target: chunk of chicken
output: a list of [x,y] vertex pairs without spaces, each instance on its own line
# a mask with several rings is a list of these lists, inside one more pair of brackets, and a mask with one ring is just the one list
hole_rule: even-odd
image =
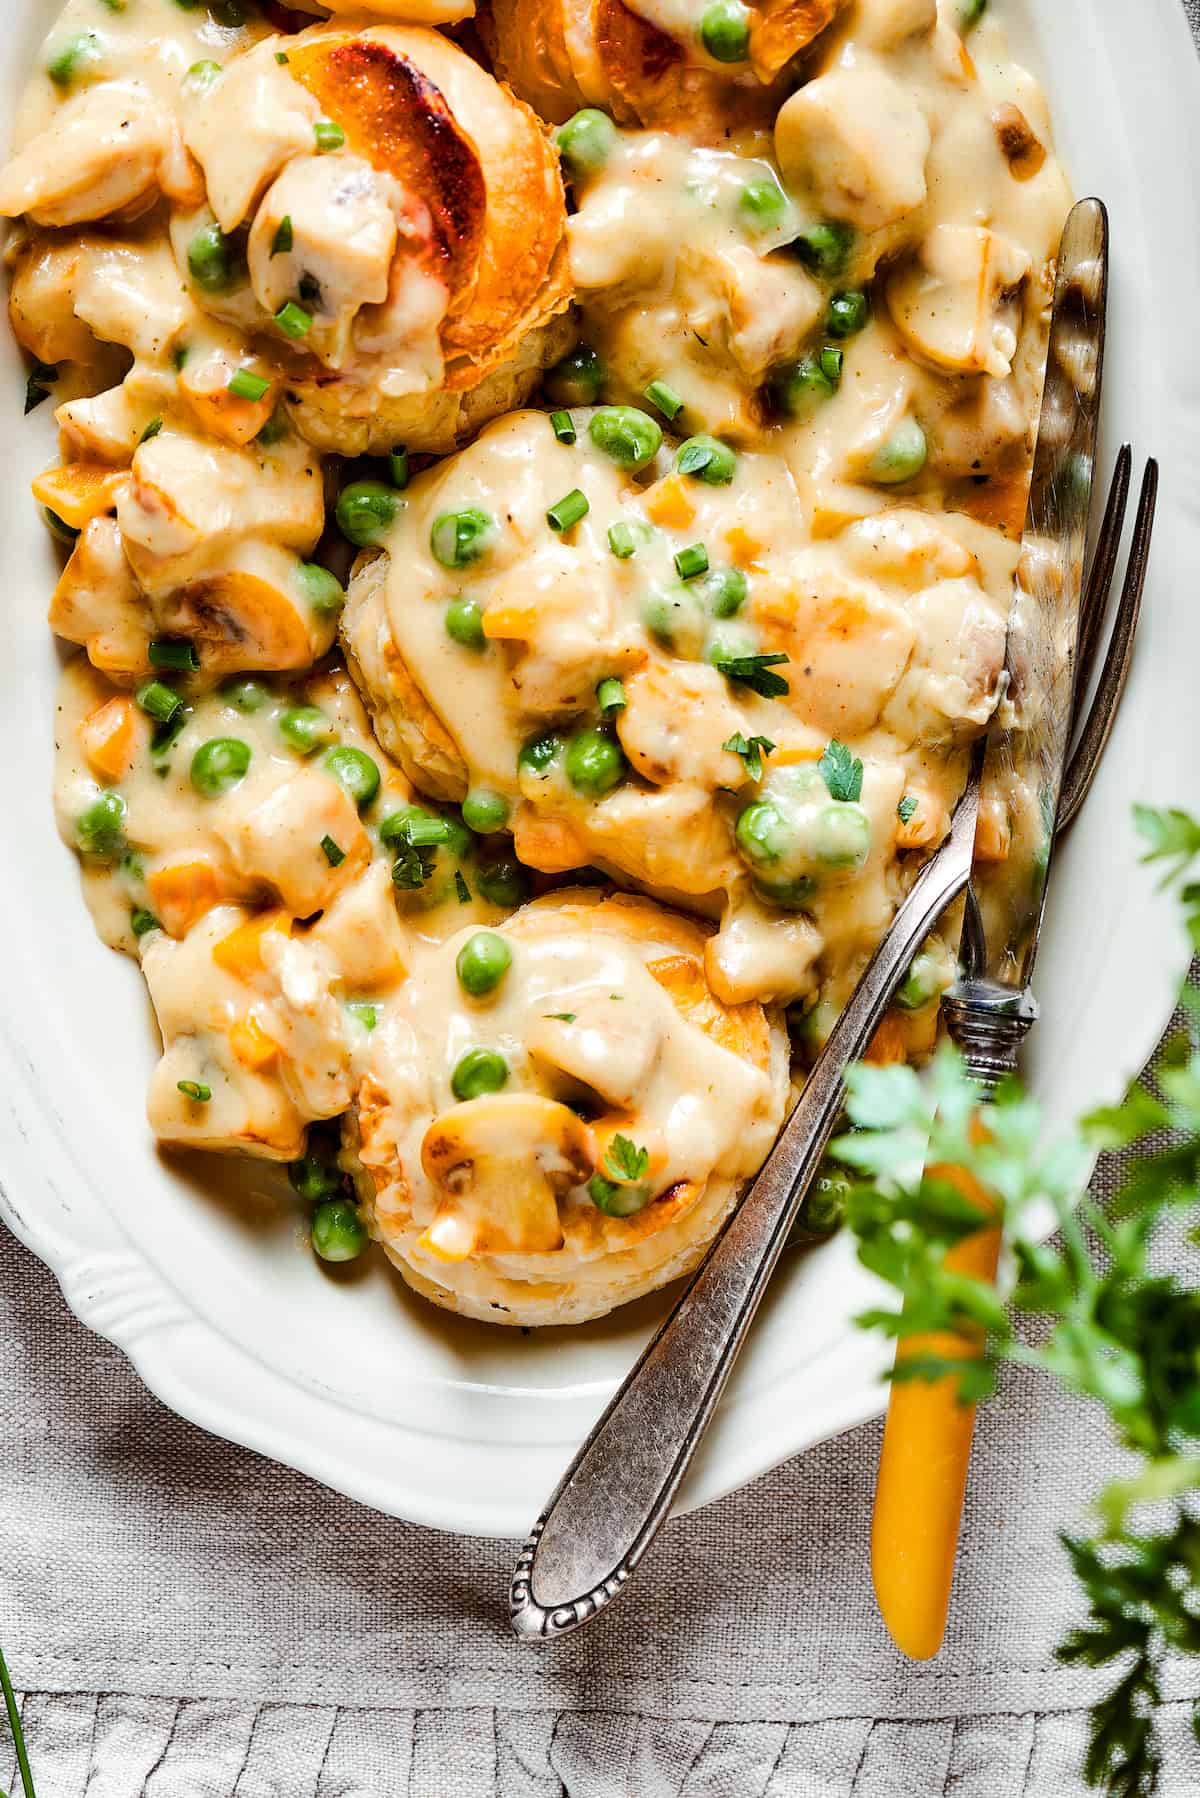
[[937,24],[937,0],[860,0],[854,29],[856,41],[873,49],[887,51],[911,37],[932,32]]
[[760,607],[771,642],[785,649],[789,656],[790,706],[813,728],[844,739],[857,736],[873,727],[908,663],[915,637],[913,625],[902,607],[875,584],[845,572],[835,553],[813,550],[796,569],[795,587],[781,599],[772,598]]
[[314,150],[314,126],[322,115],[316,101],[275,58],[282,40],[270,37],[232,59],[219,78],[205,88],[185,90],[184,133],[186,144],[203,169],[209,203],[223,232],[231,232],[244,221],[269,184],[292,157]]
[[[352,800],[337,781],[317,768],[302,768],[295,773],[263,782],[248,781],[223,798],[213,820],[213,830],[226,847],[237,873],[271,887],[292,917],[306,917],[324,908],[366,869],[371,847]],[[341,859],[332,862],[326,844],[341,852]]]
[[[397,183],[358,156],[312,156],[296,156],[273,183],[256,214],[248,245],[250,276],[259,303],[272,315],[298,293],[311,293],[313,325],[304,342],[331,367],[342,366],[350,352],[351,329],[361,308],[387,300],[392,259],[397,240],[396,210],[403,199]],[[290,248],[278,248],[284,219],[291,221],[285,236]],[[434,336],[442,318],[433,319]]]
[[69,226],[122,214],[128,217],[154,203],[166,163],[176,149],[173,116],[143,83],[129,79],[108,81],[86,89],[65,101],[45,130],[33,138],[0,172],[0,214],[11,218],[24,214],[43,225]]
[[748,893],[727,910],[718,933],[705,944],[705,972],[713,991],[725,1004],[738,1004],[751,999],[787,1002],[816,990],[816,965],[824,946],[824,938],[810,918],[800,913],[783,913],[766,907]]
[[303,553],[313,549],[324,521],[323,488],[317,459],[303,453],[270,454],[255,447],[237,448],[199,441],[169,426],[138,447],[132,465],[133,481],[117,507],[128,559],[148,593],[161,593],[212,571],[235,546],[254,536]]
[[348,993],[373,992],[390,986],[405,976],[410,956],[409,945],[395,906],[395,890],[386,861],[376,859],[353,883],[342,888],[309,934],[326,947],[341,970]]
[[1027,252],[1007,238],[981,227],[941,224],[924,240],[918,257],[895,271],[887,286],[887,305],[902,337],[919,357],[946,371],[1004,377],[1010,374],[1020,326],[1019,288],[1033,268]]
[[995,706],[998,680],[1005,656],[1006,620],[1000,607],[986,595],[973,578],[941,581],[927,588],[909,603],[909,615],[915,630],[917,648],[885,712],[885,723],[899,738],[931,744],[950,744],[976,735],[987,723]]
[[642,777],[658,787],[677,780],[689,780],[712,791],[739,786],[744,778],[739,757],[722,746],[744,729],[744,717],[730,696],[729,685],[715,669],[704,665],[666,664],[655,661],[627,682],[627,703],[617,717],[617,732],[627,757]]
[[925,166],[931,143],[929,125],[915,98],[879,64],[865,58],[849,66],[841,65],[801,87],[782,107],[775,125],[775,150],[785,179],[799,192],[808,187],[821,212],[870,232],[894,224],[920,208],[926,197]]
[[161,357],[187,326],[196,322],[197,314],[184,285],[165,236],[156,233],[143,239],[118,240],[92,236],[79,241],[79,260],[74,292],[74,311],[99,339],[120,345],[138,358],[149,360]]
[[17,252],[9,300],[9,316],[15,337],[37,359],[52,366],[64,362],[87,363],[94,346],[90,331],[74,308],[83,255],[78,243],[35,234]]

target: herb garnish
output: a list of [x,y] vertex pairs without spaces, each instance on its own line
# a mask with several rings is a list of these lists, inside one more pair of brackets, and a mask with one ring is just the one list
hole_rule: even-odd
[[713,666],[729,680],[746,687],[764,697],[781,697],[790,691],[788,681],[770,671],[776,666],[787,663],[790,659],[786,653],[776,653],[713,658]]
[[613,1138],[606,1151],[603,1161],[604,1169],[615,1181],[632,1183],[641,1179],[649,1166],[649,1153],[646,1148],[637,1146],[626,1136],[617,1133]]
[[761,736],[753,736],[748,740],[740,733],[736,733],[721,746],[725,751],[736,754],[742,758],[748,777],[755,782],[762,780],[763,760],[773,752],[776,746],[771,740]]
[[856,802],[860,799],[863,781],[863,765],[861,760],[853,756],[848,747],[835,738],[829,743],[818,764],[818,768],[833,799],[844,802]]
[[[1200,1562],[1200,1294],[1191,1269],[1159,1273],[1154,1239],[1171,1214],[1186,1213],[1193,1248],[1200,1240],[1200,997],[1187,989],[1180,998],[1188,1028],[1167,1043],[1153,1090],[1134,1084],[1121,1104],[1092,1111],[1062,1141],[1044,1146],[1040,1108],[1013,1079],[999,1089],[977,1128],[982,1096],[953,1047],[939,1050],[927,1084],[910,1068],[860,1065],[848,1072],[850,1133],[832,1145],[835,1155],[867,1178],[849,1193],[848,1215],[864,1265],[900,1290],[904,1310],[870,1310],[856,1321],[898,1337],[932,1334],[973,1337],[981,1346],[911,1354],[896,1366],[893,1378],[955,1378],[965,1403],[989,1397],[1004,1360],[1035,1369],[1103,1407],[1116,1440],[1138,1461],[1130,1477],[1111,1482],[1096,1496],[1092,1531],[1061,1537],[1090,1611],[1056,1651],[1064,1664],[1122,1668],[1117,1684],[1094,1705],[1084,1777],[1114,1798],[1152,1798],[1163,1766],[1152,1713],[1162,1697],[1162,1664],[1168,1651],[1200,1654],[1200,1620],[1196,1600]],[[1200,949],[1200,882],[1185,879],[1200,853],[1200,823],[1182,811],[1137,807],[1136,824],[1148,847],[1145,860],[1162,862],[1179,889],[1191,946]],[[961,1168],[987,1195],[1016,1269],[1010,1307],[989,1284],[946,1269],[946,1252],[980,1228],[980,1210],[936,1169]],[[1093,1151],[1136,1146],[1138,1150],[1108,1217],[1093,1200],[1073,1202]],[[1047,1243],[1034,1230],[1037,1201],[1050,1200],[1059,1234]],[[1034,1345],[1017,1337],[1013,1312],[1044,1319]],[[1149,1140],[1169,1132],[1165,1148]]]
[[897,814],[902,824],[907,824],[918,810],[919,802],[916,797],[906,794],[899,801],[897,807]]

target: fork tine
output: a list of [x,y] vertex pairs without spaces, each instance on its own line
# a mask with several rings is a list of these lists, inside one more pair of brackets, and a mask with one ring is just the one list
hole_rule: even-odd
[[1056,830],[1064,833],[1076,818],[1090,790],[1112,730],[1131,667],[1134,639],[1142,603],[1156,507],[1159,471],[1156,459],[1147,461],[1142,482],[1126,576],[1096,694],[1065,777]]
[[1081,610],[1075,693],[1076,707],[1082,706],[1090,683],[1121,543],[1131,481],[1132,451],[1127,442],[1119,452],[1101,526],[1098,535]]

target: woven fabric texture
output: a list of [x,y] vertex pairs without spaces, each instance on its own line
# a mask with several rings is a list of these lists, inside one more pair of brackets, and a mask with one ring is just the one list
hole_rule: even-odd
[[[0,1236],[0,1636],[12,1665],[40,1798],[827,1798],[1080,1798],[1087,1704],[1105,1681],[1054,1664],[1052,1651],[1079,1604],[1054,1532],[1077,1521],[1101,1480],[1118,1466],[1096,1414],[1017,1374],[980,1419],[950,1630],[938,1661],[913,1668],[892,1649],[873,1609],[867,1567],[867,1532],[880,1426],[870,1425],[810,1452],[738,1495],[669,1525],[638,1583],[614,1614],[554,1650],[530,1651],[509,1639],[502,1606],[514,1547],[396,1524],[177,1419],[150,1397],[120,1353],[74,1322],[48,1272],[3,1232]],[[1200,1663],[1170,1665],[1161,1724],[1168,1761],[1160,1798],[1200,1792],[1200,1752],[1188,1724]],[[0,1746],[0,1784],[19,1790],[7,1738]],[[1111,1191],[1116,1169],[1103,1163],[1094,1190]],[[1182,1],[1200,43],[1200,0]]]

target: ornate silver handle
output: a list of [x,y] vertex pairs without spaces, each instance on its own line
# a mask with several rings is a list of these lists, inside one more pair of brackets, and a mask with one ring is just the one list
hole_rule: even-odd
[[705,1433],[810,1182],[817,1171],[843,1101],[845,1067],[862,1053],[922,940],[969,878],[978,802],[977,776],[961,799],[947,840],[921,872],[840,1017],[772,1154],[685,1292],[585,1441],[532,1531],[514,1571],[510,1594],[512,1626],[523,1640],[552,1639],[577,1629],[621,1593],[662,1523]]

